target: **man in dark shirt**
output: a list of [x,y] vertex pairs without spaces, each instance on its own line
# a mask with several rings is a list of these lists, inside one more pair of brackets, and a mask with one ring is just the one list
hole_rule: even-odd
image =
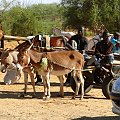
[[78,28],[78,33],[70,38],[68,42],[66,42],[72,46],[72,42],[74,39],[77,44],[77,51],[78,49],[80,53],[81,52],[87,48],[88,42],[87,44],[87,40],[83,35],[83,33],[82,26],[79,30]]
[[[67,47],[71,49],[69,46],[70,44],[72,46],[73,39],[77,44],[77,50],[79,50],[79,52],[83,53],[83,52],[87,47],[88,43],[86,42],[88,41],[83,35],[83,30],[81,26],[78,30],[78,33],[70,38],[68,42],[67,43]],[[67,77],[66,82],[65,81],[64,85],[69,85],[70,84],[70,80],[71,74],[70,72]]]
[[114,57],[113,53],[112,55],[113,46],[112,42],[109,41],[109,33],[105,31],[106,32],[103,32],[102,38],[103,36],[103,40],[102,40],[96,44],[95,53],[95,57],[96,55],[97,60],[102,59],[103,54],[105,57],[105,61],[103,61],[109,63],[110,67],[109,68],[111,74],[113,74],[112,69],[112,68]]

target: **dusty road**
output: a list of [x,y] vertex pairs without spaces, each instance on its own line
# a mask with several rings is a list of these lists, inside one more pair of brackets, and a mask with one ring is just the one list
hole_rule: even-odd
[[38,86],[37,84],[36,88],[37,94],[37,98],[31,98],[32,89],[31,85],[28,85],[28,95],[24,98],[19,98],[19,93],[20,95],[23,91],[24,86],[23,81],[23,77],[17,84],[11,85],[4,85],[3,83],[3,79],[4,75],[2,72],[0,75],[0,120],[120,120],[120,117],[111,112],[112,105],[110,100],[108,100],[104,97],[100,88],[93,88],[90,92],[86,94],[83,100],[79,100],[79,97],[74,100],[71,99],[73,92],[70,87],[64,87],[65,94],[65,98],[61,98],[57,97],[59,90],[59,82],[56,76],[52,76],[51,79],[51,99],[47,101],[43,101],[42,97],[43,93],[43,85]]

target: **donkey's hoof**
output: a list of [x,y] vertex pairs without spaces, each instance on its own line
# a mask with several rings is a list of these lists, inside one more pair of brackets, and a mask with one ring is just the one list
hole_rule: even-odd
[[20,94],[18,97],[24,98],[25,96],[25,94]]
[[36,98],[36,95],[32,95],[32,98]]
[[83,97],[80,97],[80,100],[83,100]]
[[64,95],[58,94],[57,97],[65,98],[64,97]]
[[75,100],[75,96],[73,96],[72,99]]
[[46,100],[49,100],[50,98],[50,96],[48,96],[47,95]]
[[43,96],[43,100],[45,101],[46,100],[46,96]]

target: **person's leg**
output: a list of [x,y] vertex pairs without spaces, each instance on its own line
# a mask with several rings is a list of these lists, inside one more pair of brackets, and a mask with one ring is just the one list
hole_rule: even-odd
[[113,65],[114,56],[115,55],[111,54],[109,56],[109,65],[110,63],[109,70],[111,75],[113,76],[114,74],[112,69]]
[[36,73],[36,77],[37,81],[34,83],[37,84],[42,82],[42,79],[40,75],[38,75],[37,71]]
[[70,83],[70,81],[71,73],[68,73],[67,78],[64,84],[65,85],[69,85]]

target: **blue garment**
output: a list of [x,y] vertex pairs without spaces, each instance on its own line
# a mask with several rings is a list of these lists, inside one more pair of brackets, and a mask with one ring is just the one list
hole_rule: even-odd
[[118,47],[116,46],[117,42],[117,38],[116,40],[113,36],[111,39],[111,41],[113,45],[113,53],[118,53]]

